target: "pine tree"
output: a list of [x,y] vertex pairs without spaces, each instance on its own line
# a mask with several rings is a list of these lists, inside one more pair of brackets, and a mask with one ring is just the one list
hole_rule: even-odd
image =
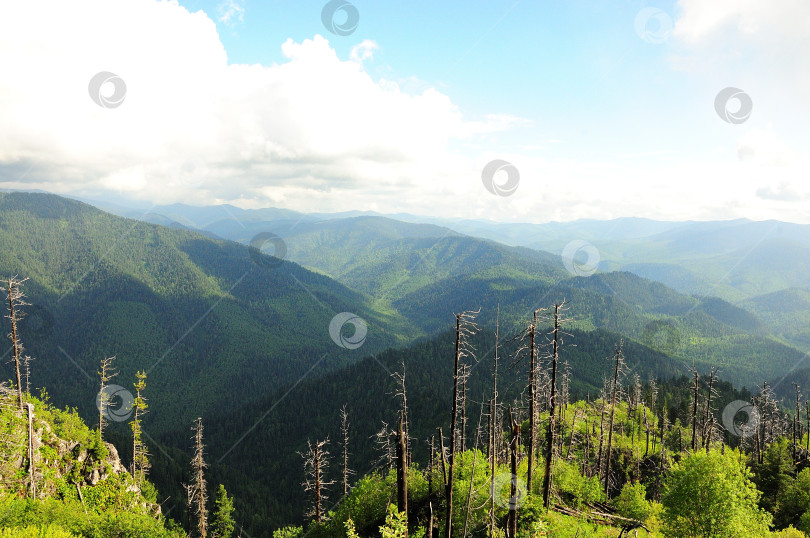
[[234,511],[233,501],[232,497],[229,497],[224,486],[220,483],[214,499],[215,508],[212,515],[213,519],[211,527],[212,533],[212,538],[231,538],[235,527],[235,523],[232,515]]
[[133,421],[130,423],[133,434],[133,445],[132,476],[138,487],[140,487],[150,467],[149,456],[147,448],[142,440],[142,424],[141,426],[142,415],[145,414],[148,406],[145,399],[142,394],[146,385],[146,372],[140,371],[136,373],[137,380],[134,384],[136,395],[133,405]]

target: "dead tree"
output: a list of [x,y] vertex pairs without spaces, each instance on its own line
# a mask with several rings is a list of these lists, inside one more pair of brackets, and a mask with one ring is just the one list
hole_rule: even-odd
[[325,478],[328,465],[328,460],[329,454],[325,447],[329,442],[328,438],[321,441],[316,441],[314,445],[308,440],[307,442],[308,446],[306,453],[299,453],[304,460],[305,481],[302,483],[305,491],[310,493],[312,497],[312,505],[309,511],[305,515],[311,517],[318,523],[322,522],[324,515],[323,505],[328,498],[326,494],[325,488],[335,483]]
[[491,475],[490,480],[490,505],[489,509],[490,529],[490,537],[494,538],[495,534],[495,500],[494,496],[496,468],[497,462],[497,447],[500,435],[500,428],[497,419],[497,415],[498,411],[497,402],[498,393],[497,389],[499,338],[499,305],[496,317],[495,344],[494,355],[493,382],[493,395],[490,401],[489,425],[489,453],[490,471]]
[[693,375],[692,402],[692,410],[690,416],[692,428],[692,434],[691,449],[693,453],[697,447],[697,415],[699,392],[699,375],[697,369],[693,366],[691,370]]
[[475,443],[473,447],[473,459],[471,467],[471,471],[470,482],[467,497],[465,511],[465,516],[462,536],[468,536],[468,528],[473,489],[475,481],[475,474],[477,459],[477,453],[479,442],[481,435],[481,424],[484,411],[484,405],[482,400],[479,412],[479,417],[476,432]]
[[545,455],[545,469],[543,487],[543,498],[544,506],[548,509],[550,505],[550,493],[552,481],[553,457],[555,442],[556,381],[557,373],[557,367],[559,356],[559,349],[562,343],[562,339],[563,333],[561,329],[563,321],[562,315],[565,309],[565,299],[561,303],[554,304],[553,323],[553,327],[551,333],[551,353],[550,353],[551,365],[549,416],[547,430],[547,437]]
[[459,386],[462,372],[461,365],[466,358],[470,357],[474,358],[474,354],[469,342],[477,327],[474,323],[474,319],[478,311],[466,311],[456,315],[456,332],[454,362],[454,376],[451,421],[451,428],[449,438],[450,444],[448,458],[448,468],[445,486],[445,495],[447,503],[445,533],[446,538],[452,538],[453,485],[455,454],[455,450],[459,397]]
[[535,444],[537,437],[537,417],[535,385],[535,374],[537,369],[536,358],[537,358],[536,345],[537,316],[538,310],[533,311],[533,319],[529,329],[529,421],[530,427],[529,438],[527,472],[527,491],[532,492],[532,483],[535,453],[536,449]]
[[[405,433],[404,420],[404,412],[401,411],[396,434],[397,468],[397,511],[406,513],[406,520],[407,522],[408,504],[407,493],[408,489],[407,438]],[[405,537],[407,538],[407,525]]]
[[798,446],[801,442],[801,436],[800,393],[798,384],[794,382],[794,386],[796,399],[795,416],[793,422],[793,459],[795,465],[798,459]]
[[713,396],[717,395],[714,387],[717,377],[717,369],[713,365],[710,369],[707,398],[705,409],[703,429],[703,439],[704,447],[707,452],[708,453],[712,439],[714,438],[715,424],[713,412],[714,411],[711,406]]
[[620,376],[623,372],[624,366],[624,358],[622,348],[623,342],[620,342],[616,348],[614,353],[615,363],[613,381],[611,387],[611,399],[609,420],[608,427],[608,440],[606,450],[606,468],[604,480],[604,490],[607,496],[609,493],[612,441],[616,401],[620,391],[619,386]]
[[191,461],[192,475],[192,483],[186,486],[188,508],[194,518],[196,518],[196,529],[197,533],[200,538],[206,538],[207,534],[207,488],[204,476],[204,472],[207,465],[204,460],[203,429],[202,419],[198,418],[192,428],[194,444],[194,454]]
[[388,424],[382,420],[382,425],[380,430],[372,436],[375,440],[376,445],[381,454],[378,462],[386,462],[387,469],[393,469],[395,464],[395,446],[391,442],[391,436],[392,432],[388,429]]
[[341,431],[343,456],[342,475],[343,493],[344,497],[348,494],[349,488],[349,476],[355,473],[349,467],[349,425],[346,405],[345,403],[341,410]]
[[810,453],[810,401],[805,401],[805,407],[806,429],[807,433],[806,448],[807,452]]
[[566,414],[567,408],[570,402],[570,386],[571,372],[570,365],[566,359],[563,363],[559,396],[560,408],[560,419],[564,424],[566,420]]
[[118,373],[113,370],[112,364],[115,359],[115,356],[103,358],[100,363],[101,368],[98,373],[100,377],[100,389],[98,399],[99,420],[98,423],[98,435],[100,440],[103,440],[103,429],[106,423],[106,419],[109,411],[110,397],[106,389],[111,378],[115,377]]
[[509,417],[511,428],[510,453],[511,471],[509,509],[507,523],[507,538],[517,538],[517,501],[518,489],[517,482],[518,478],[517,474],[518,460],[518,448],[520,433],[520,423],[515,419],[510,406],[509,413]]
[[20,288],[22,284],[29,279],[21,279],[15,276],[7,279],[8,313],[6,317],[10,320],[11,330],[8,336],[12,344],[13,353],[12,357],[15,367],[17,396],[19,409],[23,411],[23,395],[21,375],[21,364],[24,359],[23,355],[24,349],[18,330],[18,325],[23,315],[20,307],[27,305],[24,294]]
[[402,368],[402,373],[394,372],[391,376],[394,380],[396,384],[396,387],[394,396],[400,400],[400,408],[403,418],[403,425],[406,443],[406,451],[407,463],[410,464],[411,460],[409,429],[409,421],[407,397],[406,386],[406,371],[404,359],[401,364]]
[[469,369],[468,365],[464,364],[461,367],[462,371],[460,380],[461,386],[460,403],[461,425],[459,433],[460,448],[462,453],[466,451],[466,447],[467,417],[466,413],[467,403],[467,382],[469,374]]
[[603,457],[604,435],[604,424],[607,407],[608,394],[610,393],[609,387],[609,383],[606,377],[603,377],[603,386],[600,395],[600,420],[599,443],[597,458],[597,474],[601,480],[603,476]]

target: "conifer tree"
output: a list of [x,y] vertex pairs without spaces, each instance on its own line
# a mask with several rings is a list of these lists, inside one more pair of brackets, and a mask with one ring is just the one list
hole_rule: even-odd
[[148,406],[143,394],[146,384],[146,372],[140,370],[136,375],[137,380],[134,384],[136,395],[133,405],[133,418],[130,424],[133,434],[133,445],[132,476],[138,487],[140,487],[150,467],[149,456],[147,448],[142,439],[142,427],[141,423],[143,414],[145,414]]
[[232,515],[234,511],[233,500],[227,493],[224,485],[219,484],[214,500],[213,520],[211,526],[212,538],[231,538],[235,527],[235,523]]

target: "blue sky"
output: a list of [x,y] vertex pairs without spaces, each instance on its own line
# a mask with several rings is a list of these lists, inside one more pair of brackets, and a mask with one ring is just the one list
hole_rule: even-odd
[[[355,30],[337,36],[321,22],[326,1],[202,0],[125,2],[33,0],[22,5],[9,4],[0,27],[0,111],[8,119],[0,134],[8,143],[0,152],[0,186],[148,203],[231,203],[244,207],[277,206],[306,211],[369,210],[497,220],[543,221],[636,216],[663,219],[777,218],[810,223],[810,185],[807,181],[810,109],[810,3],[786,0],[770,7],[757,0],[593,1],[351,2],[360,19]],[[484,166],[496,158],[511,164],[519,173],[519,187],[506,197],[485,189]],[[750,115],[735,123],[723,120],[714,98],[726,87],[739,88],[754,103]],[[114,90],[114,79],[88,97],[87,81],[98,72],[110,72],[126,86],[120,106],[110,107],[97,95]],[[732,98],[725,109],[733,115],[740,103]],[[495,184],[506,181],[506,171],[494,175]]]

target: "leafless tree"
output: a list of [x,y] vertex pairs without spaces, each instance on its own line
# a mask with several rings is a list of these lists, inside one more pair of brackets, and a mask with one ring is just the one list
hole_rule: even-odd
[[553,458],[555,442],[556,402],[556,383],[559,354],[563,336],[562,325],[566,321],[563,317],[566,301],[554,304],[553,325],[550,335],[550,341],[551,349],[550,353],[551,365],[550,396],[545,457],[545,469],[543,487],[543,501],[546,508],[550,507],[550,495],[552,480]]
[[703,442],[705,450],[709,451],[711,441],[715,439],[715,418],[713,413],[712,402],[713,397],[717,395],[715,385],[717,378],[717,373],[718,369],[713,366],[710,369],[708,384],[708,389],[705,408],[703,426]]
[[614,358],[615,362],[613,380],[611,386],[611,394],[610,413],[608,421],[608,440],[606,450],[606,467],[604,479],[604,492],[609,495],[611,458],[614,419],[617,400],[620,396],[621,392],[620,383],[620,377],[624,374],[625,365],[623,351],[623,341],[616,346],[614,353]]
[[518,448],[520,433],[520,423],[516,419],[510,406],[509,413],[509,419],[511,427],[510,454],[511,469],[510,498],[509,509],[507,523],[507,538],[517,538],[517,505],[516,501],[518,493],[517,481],[518,453]]
[[186,486],[188,508],[196,520],[196,532],[200,538],[206,538],[207,534],[207,487],[204,475],[205,470],[207,466],[204,459],[203,428],[202,419],[198,418],[192,427],[194,444],[194,454],[191,461],[192,475],[192,483]]
[[355,473],[349,467],[349,429],[348,414],[346,404],[344,404],[341,410],[341,431],[343,456],[342,475],[343,493],[344,497],[348,494],[349,488],[349,476]]
[[445,486],[445,495],[447,503],[445,533],[446,538],[452,538],[453,479],[454,475],[455,449],[459,397],[459,388],[462,372],[461,365],[469,359],[474,359],[475,355],[470,343],[471,338],[477,329],[474,320],[479,311],[466,311],[456,315],[456,331],[454,361],[454,376],[451,421],[451,428],[449,438],[450,445],[448,456],[448,467]]
[[328,460],[329,454],[325,447],[329,442],[328,438],[321,441],[316,441],[314,445],[308,440],[308,447],[306,453],[299,453],[304,460],[305,480],[302,484],[304,487],[305,492],[309,492],[312,497],[312,504],[310,510],[305,514],[313,518],[318,523],[322,522],[324,516],[323,505],[328,498],[326,494],[326,488],[334,483],[334,481],[326,479],[326,474],[328,467]]
[[[406,521],[408,510],[408,500],[407,496],[408,488],[408,469],[407,438],[404,423],[405,423],[404,412],[400,412],[396,434],[397,477],[397,511],[406,513]],[[406,527],[406,538],[407,538],[407,525]]]
[[15,367],[17,396],[19,409],[23,411],[23,387],[21,377],[21,367],[24,360],[24,348],[18,332],[18,325],[23,316],[23,313],[20,308],[27,305],[24,294],[20,287],[29,279],[21,279],[16,276],[7,278],[8,313],[6,317],[10,320],[11,330],[8,336],[11,341],[13,351],[12,358]]
[[692,430],[691,450],[694,452],[697,447],[697,413],[699,397],[699,375],[697,369],[693,366],[691,370],[693,375],[692,400],[692,409],[690,415]]
[[110,403],[110,396],[105,389],[106,389],[110,380],[117,375],[113,368],[113,362],[116,356],[111,356],[101,360],[100,365],[100,369],[98,373],[100,377],[100,389],[98,399],[99,418],[98,425],[98,433],[99,439],[103,439],[103,430],[106,423],[106,418]]

